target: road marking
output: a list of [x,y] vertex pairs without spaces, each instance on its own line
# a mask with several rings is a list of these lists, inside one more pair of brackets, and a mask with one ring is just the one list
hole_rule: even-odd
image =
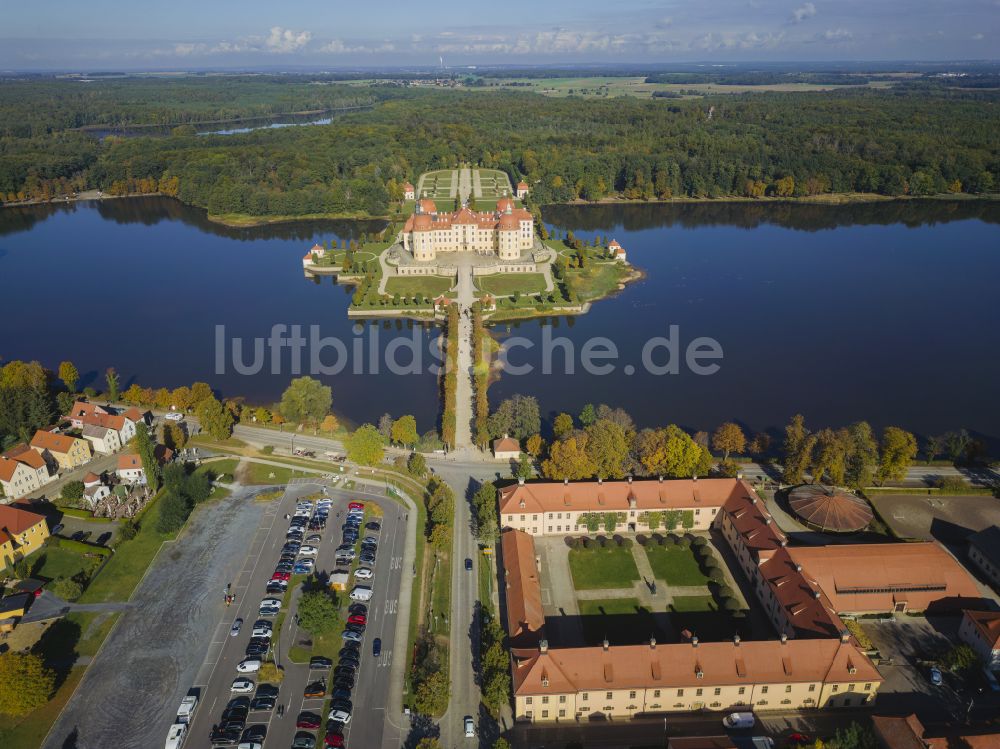
[[392,649],[384,651],[379,661],[378,665],[381,667],[388,667],[391,665],[392,655]]
[[395,614],[398,604],[398,599],[394,599],[389,600],[388,598],[385,602],[384,609],[384,613],[388,615]]

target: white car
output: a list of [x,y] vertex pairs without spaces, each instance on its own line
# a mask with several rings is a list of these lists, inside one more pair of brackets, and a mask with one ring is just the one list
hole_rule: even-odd
[[471,716],[467,716],[464,718],[464,722],[465,738],[474,738],[476,734],[475,729],[475,724],[473,719]]
[[263,745],[258,742],[242,742],[238,744],[237,749],[262,749]]
[[307,518],[311,517],[312,513],[311,508],[298,508],[295,512],[293,517],[300,518]]
[[280,608],[282,604],[281,599],[273,598],[263,598],[260,604],[260,608]]
[[303,556],[307,556],[314,557],[318,554],[318,548],[314,546],[309,545],[305,545],[299,548],[299,555]]
[[243,618],[236,618],[233,623],[230,632],[230,636],[234,637],[237,636],[240,632],[243,621]]
[[184,415],[179,412],[169,412],[163,417],[166,419],[172,421],[179,422],[184,419]]
[[238,678],[233,681],[231,688],[231,692],[243,694],[252,693],[255,688],[255,683],[251,680],[244,678]]
[[272,631],[273,631],[271,626],[264,626],[255,626],[252,631],[252,637],[261,637],[270,638],[272,635]]
[[261,660],[254,658],[249,658],[238,663],[236,668],[238,673],[254,673],[260,670],[261,664]]
[[187,729],[187,725],[183,723],[174,723],[169,729],[165,744],[165,749],[178,749],[183,744]]
[[355,571],[354,576],[358,579],[366,580],[372,578],[374,574],[370,568],[364,567],[360,567]]
[[351,713],[340,709],[334,709],[329,713],[328,718],[329,721],[337,721],[345,724],[350,722],[351,718]]

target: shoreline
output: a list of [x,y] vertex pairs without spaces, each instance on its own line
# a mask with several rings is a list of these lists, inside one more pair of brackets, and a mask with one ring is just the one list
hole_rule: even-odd
[[[737,204],[795,204],[833,206],[874,203],[925,201],[1000,202],[1000,193],[971,194],[967,193],[941,194],[925,196],[887,196],[874,193],[825,193],[819,195],[800,197],[779,197],[771,196],[756,198],[737,196],[728,196],[716,198],[702,197],[677,197],[666,199],[629,199],[618,197],[607,197],[597,201],[574,200],[570,201],[546,203],[541,206],[565,206],[574,207],[632,205]],[[275,224],[325,220],[383,221],[390,222],[406,218],[403,214],[386,213],[378,215],[356,212],[253,216],[246,214],[211,214],[204,208],[161,193],[134,193],[122,195],[99,195],[97,189],[84,191],[76,196],[62,196],[49,200],[30,200],[2,203],[1,208],[13,208],[37,205],[50,205],[111,199],[158,197],[172,198],[185,206],[205,211],[206,218],[211,222],[231,228],[250,228]]]

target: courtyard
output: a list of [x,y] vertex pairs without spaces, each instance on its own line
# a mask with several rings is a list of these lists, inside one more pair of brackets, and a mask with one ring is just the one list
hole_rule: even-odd
[[613,644],[637,644],[655,637],[658,642],[676,642],[696,636],[705,641],[728,639],[735,634],[747,635],[746,601],[707,534],[688,534],[684,536],[535,537],[536,551],[540,559],[542,600],[549,638],[556,647],[596,645],[607,639]]

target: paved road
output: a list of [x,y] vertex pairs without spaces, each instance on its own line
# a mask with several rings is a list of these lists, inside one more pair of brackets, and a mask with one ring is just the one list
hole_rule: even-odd
[[[317,569],[327,571],[334,568],[334,551],[340,539],[340,528],[345,518],[347,501],[353,498],[382,505],[384,512],[374,585],[375,595],[369,604],[369,620],[362,649],[362,667],[352,697],[355,712],[345,731],[348,745],[363,747],[399,747],[403,739],[398,717],[388,713],[391,672],[396,659],[406,657],[396,646],[399,601],[407,530],[410,525],[407,511],[396,503],[361,490],[330,490],[329,494],[335,501],[317,560]],[[205,661],[193,683],[203,697],[187,746],[194,747],[210,746],[207,737],[231,697],[230,684],[237,675],[234,667],[243,657],[252,624],[257,618],[257,608],[284,543],[287,524],[283,515],[293,512],[297,498],[318,491],[318,484],[306,483],[291,485],[266,525],[262,526],[249,544],[240,573],[233,582],[238,604],[224,611],[215,628]],[[304,699],[301,692],[309,681],[328,678],[330,672],[311,671],[307,664],[295,664],[287,658],[288,648],[309,635],[296,628],[293,602],[277,639],[277,659],[284,672],[278,704],[286,706],[283,718],[272,712],[252,713],[247,724],[268,724],[265,747],[289,747],[296,732],[296,716],[304,710],[325,715],[325,699]],[[245,627],[236,638],[228,634],[236,616],[243,618]],[[371,642],[376,636],[382,640],[382,654],[376,661],[371,654]]]
[[172,718],[166,714],[176,706],[194,678],[208,643],[204,633],[211,632],[222,612],[221,589],[241,569],[245,540],[252,537],[265,511],[265,504],[247,501],[247,493],[242,491],[198,508],[177,540],[164,545],[125,609],[44,743],[50,749],[74,746],[83,749],[147,749],[151,746],[161,746]]
[[470,200],[473,188],[472,183],[472,171],[469,167],[458,170],[457,192],[463,204]]

